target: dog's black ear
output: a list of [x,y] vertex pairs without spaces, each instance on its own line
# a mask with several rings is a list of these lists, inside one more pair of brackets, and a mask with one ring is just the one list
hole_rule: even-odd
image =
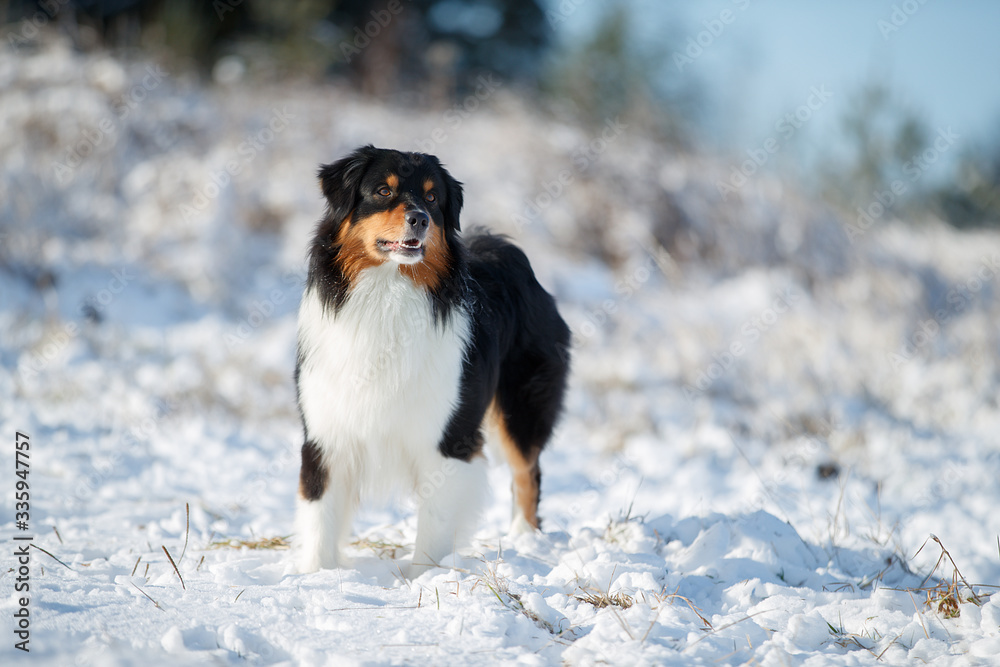
[[338,226],[350,214],[357,204],[360,182],[368,166],[377,154],[378,150],[372,144],[358,148],[350,155],[331,164],[321,165],[318,173],[321,189],[328,203],[328,219]]
[[463,206],[463,188],[462,183],[453,178],[448,171],[440,167],[445,185],[446,194],[445,199],[445,204],[442,211],[446,228],[450,228],[456,231],[460,231],[460,213]]

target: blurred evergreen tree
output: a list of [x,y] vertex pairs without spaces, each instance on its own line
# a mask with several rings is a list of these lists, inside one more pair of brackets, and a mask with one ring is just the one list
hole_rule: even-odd
[[535,82],[550,41],[551,27],[546,21],[542,0],[288,0],[278,3],[261,0],[47,0],[28,2],[15,0],[8,5],[7,20],[12,22],[43,11],[80,43],[81,25],[98,35],[103,45],[117,49],[163,47],[180,59],[193,61],[209,72],[219,58],[233,52],[258,56],[262,49],[279,64],[277,74],[345,72],[365,91],[380,96],[403,92],[421,92],[432,81],[445,93],[475,88],[477,77],[485,71],[505,79]]
[[1000,227],[1000,142],[994,141],[990,147],[972,149],[962,156],[959,164],[957,177],[935,193],[933,204],[943,218],[956,227],[961,228],[984,227]]
[[341,0],[335,4],[329,20],[346,31],[347,46],[341,39],[339,65],[346,67],[366,91],[381,92],[379,88],[422,84],[431,79],[450,79],[454,88],[460,90],[475,88],[477,77],[486,71],[502,78],[534,83],[550,39],[550,29],[544,19],[543,0]]
[[904,181],[907,186],[905,196],[900,202],[913,200],[921,184],[911,187],[912,177],[906,173],[906,166],[928,145],[927,129],[920,120],[896,101],[888,87],[881,83],[867,83],[852,95],[841,123],[845,138],[843,145],[834,146],[819,167],[821,190],[827,200],[853,211],[856,206],[867,206],[879,192],[890,189],[894,181]]
[[618,4],[608,8],[591,34],[557,49],[551,58],[542,85],[543,91],[556,101],[569,107],[578,120],[596,126],[619,116],[678,146],[689,146],[695,118],[702,103],[699,80],[688,75],[681,75],[673,66],[669,66],[670,36],[665,36],[657,47],[641,45],[630,22],[635,17],[626,6]]

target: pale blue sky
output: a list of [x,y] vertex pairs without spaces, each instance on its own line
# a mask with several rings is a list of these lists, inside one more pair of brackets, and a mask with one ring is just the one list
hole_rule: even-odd
[[[640,39],[647,45],[682,47],[728,8],[732,19],[692,63],[685,64],[681,74],[703,79],[712,114],[706,119],[712,141],[722,150],[738,152],[756,145],[774,131],[774,124],[788,111],[805,102],[812,86],[824,85],[835,95],[803,128],[800,139],[812,147],[836,141],[838,122],[852,94],[869,78],[887,82],[900,101],[931,128],[951,126],[961,137],[956,156],[967,142],[1000,141],[1000,2],[985,0],[949,2],[935,0],[841,0],[834,2],[810,2],[787,0],[707,0],[696,2],[673,0],[628,0]],[[605,9],[617,3],[599,0],[569,0],[579,6],[563,25],[565,35],[578,35],[591,29]],[[884,37],[878,21],[891,21],[894,7],[911,10],[901,28]]]

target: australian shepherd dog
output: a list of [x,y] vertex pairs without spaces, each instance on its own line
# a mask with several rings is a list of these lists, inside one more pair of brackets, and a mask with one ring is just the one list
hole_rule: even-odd
[[481,232],[461,237],[459,218],[464,190],[434,156],[364,146],[339,161],[320,167],[319,181],[328,206],[311,243],[307,282],[300,306],[295,380],[304,433],[295,531],[296,564],[300,573],[344,565],[341,548],[350,534],[352,517],[362,499],[413,493],[418,503],[417,531],[410,572],[413,576],[435,565],[470,538],[487,494],[487,467],[483,451],[484,429],[494,432],[513,473],[514,531],[539,529],[540,453],[549,439],[562,407],[569,367],[569,330],[550,295],[538,284],[524,252],[501,237]]

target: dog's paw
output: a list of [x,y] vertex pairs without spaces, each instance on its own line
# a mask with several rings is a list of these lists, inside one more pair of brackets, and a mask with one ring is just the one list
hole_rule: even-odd
[[321,569],[320,562],[318,557],[299,556],[293,561],[292,565],[293,573],[298,574],[307,574],[315,572]]
[[405,569],[406,579],[413,580],[417,578],[427,571],[436,566],[426,564],[416,563],[412,563]]
[[316,572],[322,569],[335,569],[343,565],[342,559],[338,557],[326,556],[314,553],[299,553],[293,560],[294,573],[299,574],[307,574]]
[[508,533],[508,537],[516,537],[528,534],[534,534],[540,532],[526,520],[522,514],[518,513],[512,521]]

